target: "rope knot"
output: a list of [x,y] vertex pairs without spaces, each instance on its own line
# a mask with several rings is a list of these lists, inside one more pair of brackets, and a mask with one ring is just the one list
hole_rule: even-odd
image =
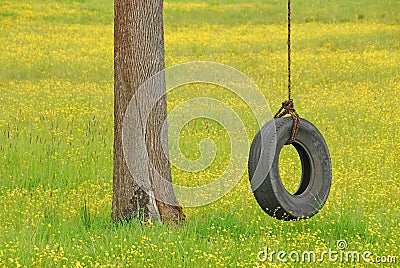
[[291,117],[293,121],[291,135],[289,139],[285,144],[286,145],[291,144],[295,141],[295,137],[298,131],[299,126],[300,122],[300,118],[294,107],[293,99],[288,99],[283,102],[281,107],[275,115],[274,118],[280,118],[288,114],[290,114]]

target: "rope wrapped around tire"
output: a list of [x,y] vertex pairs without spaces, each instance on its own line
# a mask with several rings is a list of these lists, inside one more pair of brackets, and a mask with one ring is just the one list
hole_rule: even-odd
[[300,183],[296,192],[291,194],[286,190],[282,182],[279,172],[279,157],[281,150],[290,137],[292,129],[292,118],[285,117],[273,119],[265,124],[254,137],[250,150],[248,165],[248,169],[251,186],[254,195],[258,203],[263,210],[274,218],[287,220],[307,218],[312,217],[322,208],[326,201],[330,190],[332,176],[331,161],[327,145],[323,137],[316,127],[308,121],[301,118],[295,141],[290,146],[294,146],[300,158],[302,169],[302,173]]

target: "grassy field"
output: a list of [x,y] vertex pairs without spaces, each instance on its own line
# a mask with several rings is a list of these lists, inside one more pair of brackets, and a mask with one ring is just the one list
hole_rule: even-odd
[[[249,189],[247,173],[230,193],[210,205],[194,208],[186,208],[187,222],[177,226],[132,223],[121,226],[111,223],[113,120],[113,0],[1,0],[0,5],[0,191],[0,267],[252,267],[285,266],[279,260],[260,262],[256,256],[267,246],[272,251],[314,251],[318,254],[329,249],[337,250],[337,240],[345,240],[349,251],[372,251],[371,261],[386,256],[385,267],[396,267],[400,257],[400,180],[399,165],[400,114],[398,110],[400,95],[400,2],[396,0],[361,0],[353,1],[337,0],[293,1],[293,87],[295,103],[300,115],[313,122],[324,135],[330,150],[333,167],[333,182],[329,199],[321,212],[309,220],[285,222],[272,219],[259,208]],[[264,93],[273,111],[277,110],[286,95],[286,1],[237,0],[183,1],[170,0],[165,3],[165,45],[167,66],[198,60],[220,62],[236,68],[252,79]],[[221,175],[229,159],[229,135],[219,123],[200,118],[183,128],[180,138],[183,154],[191,160],[200,157],[199,142],[205,138],[213,138],[217,148],[216,158],[206,170],[190,174],[173,167],[173,180],[180,185],[201,185]],[[194,85],[172,91],[168,96],[169,109],[190,98],[202,96],[218,99],[230,106],[242,118],[251,139],[258,129],[246,105],[228,90],[208,85]],[[298,160],[288,147],[282,165],[282,174],[286,178],[298,173]],[[333,263],[327,257],[323,262],[312,265],[324,267],[349,266],[345,261]],[[305,262],[293,263],[289,261],[288,267],[308,266]],[[350,265],[360,267],[377,265],[361,262]],[[389,262],[391,256],[397,256],[397,263]]]

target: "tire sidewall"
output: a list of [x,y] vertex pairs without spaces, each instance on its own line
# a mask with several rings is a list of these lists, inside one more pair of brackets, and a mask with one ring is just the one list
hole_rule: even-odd
[[[282,219],[292,219],[302,217],[310,217],[316,214],[322,207],[326,201],[330,190],[332,174],[330,157],[327,145],[321,134],[315,126],[305,119],[300,119],[300,123],[294,146],[302,148],[303,156],[309,160],[309,167],[302,165],[302,172],[304,175],[304,168],[310,168],[309,173],[309,181],[306,188],[301,194],[295,195],[289,193],[285,188],[279,173],[279,157],[282,149],[286,142],[290,137],[292,126],[292,118],[281,118],[272,120],[266,124],[257,134],[253,142],[249,159],[249,174],[252,181],[253,192],[259,204],[269,215]],[[254,164],[254,160],[257,166],[265,162],[270,165],[268,171],[265,166],[259,170],[264,172],[263,178],[260,172],[255,172],[259,167],[250,169]],[[275,146],[271,146],[271,138],[276,141]],[[273,123],[276,131],[271,131]]]

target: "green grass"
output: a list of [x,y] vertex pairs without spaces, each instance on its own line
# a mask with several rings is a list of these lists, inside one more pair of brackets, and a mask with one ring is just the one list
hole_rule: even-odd
[[[248,188],[248,180],[246,172],[236,187],[220,200],[206,206],[184,209],[188,221],[179,226],[159,225],[134,222],[118,225],[110,222],[112,188],[113,104],[113,1],[98,0],[62,1],[7,1],[0,2],[0,20],[2,27],[0,44],[0,267],[60,267],[64,266],[159,267],[268,267],[271,263],[260,263],[256,254],[266,246],[275,251],[336,250],[336,240],[346,239],[349,250],[370,251],[376,256],[395,256],[399,257],[399,228],[400,166],[398,162],[400,117],[397,108],[400,90],[400,3],[396,1],[328,1],[293,1],[293,91],[296,107],[301,115],[314,123],[324,135],[331,153],[333,168],[333,183],[328,202],[319,214],[305,221],[282,222],[272,219],[260,209]],[[286,1],[166,1],[164,14],[166,66],[197,60],[220,62],[236,68],[254,81],[267,99],[273,112],[278,109],[286,94]],[[214,140],[216,157],[206,170],[195,173],[186,172],[172,166],[173,178],[176,184],[190,186],[202,185],[219,177],[226,168],[230,155],[230,137],[221,122],[199,118],[186,125],[180,135],[180,146],[185,157],[192,160],[201,157],[201,141],[207,138]],[[221,101],[233,109],[242,120],[251,140],[258,128],[248,106],[229,90],[210,85],[196,84],[175,89],[167,95],[169,112],[184,101],[196,97],[210,97]],[[299,164],[293,150],[285,150],[281,166],[289,189],[294,189]],[[320,267],[346,266],[350,264],[325,262]],[[306,263],[288,263],[288,267],[303,267]],[[284,265],[276,260],[271,266]],[[387,263],[386,267],[395,267],[395,263]],[[224,111],[216,111],[223,117]]]

